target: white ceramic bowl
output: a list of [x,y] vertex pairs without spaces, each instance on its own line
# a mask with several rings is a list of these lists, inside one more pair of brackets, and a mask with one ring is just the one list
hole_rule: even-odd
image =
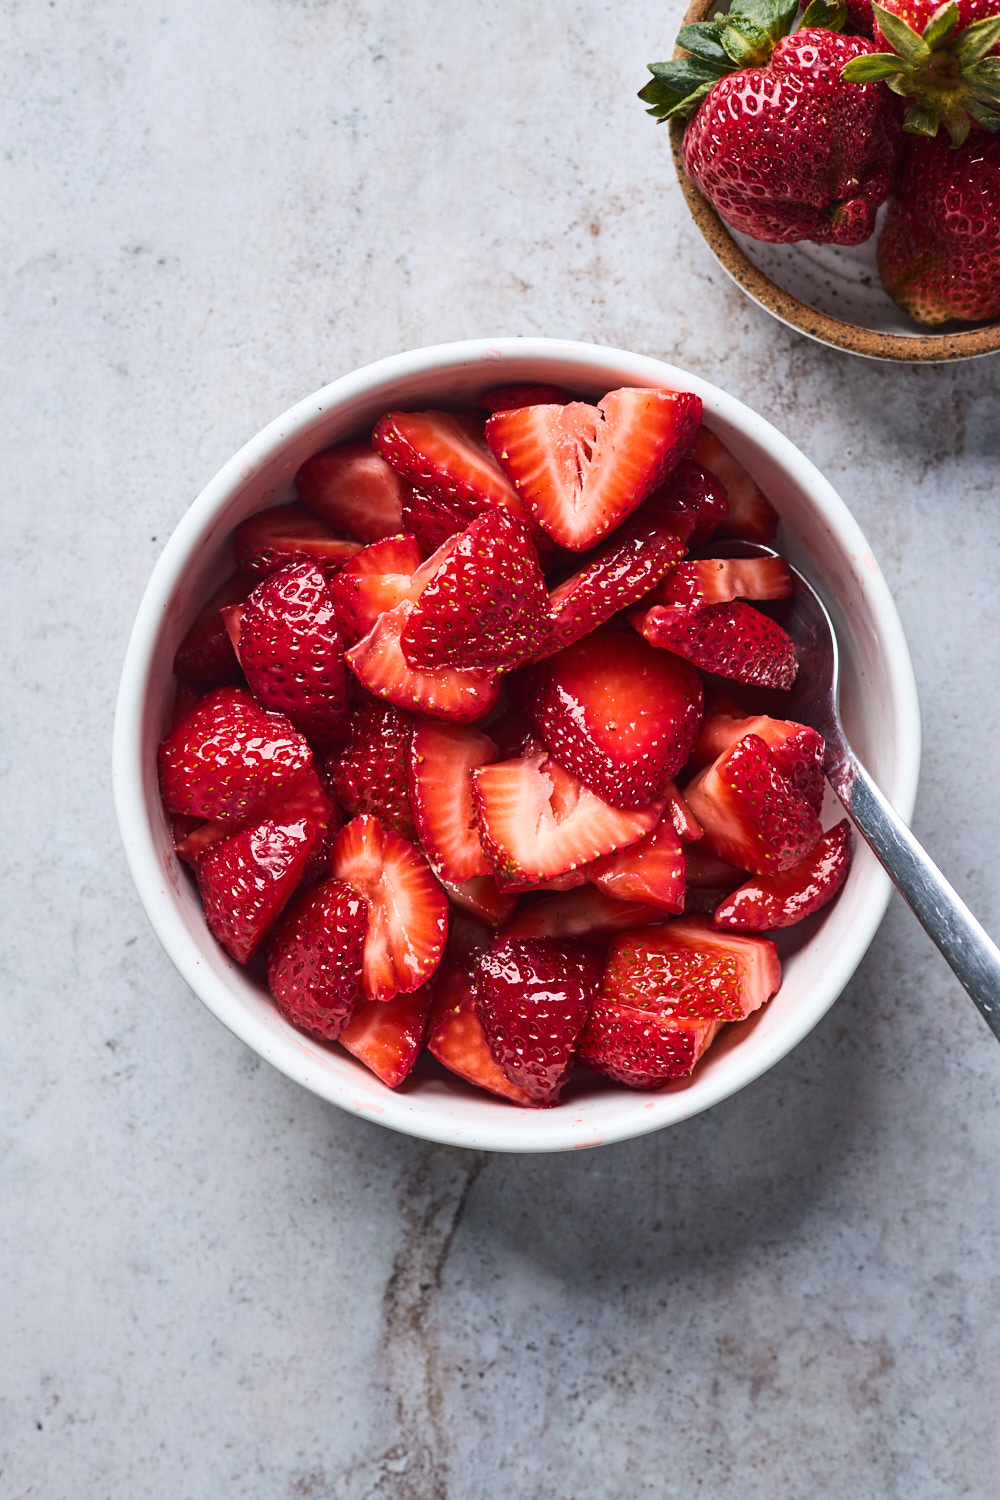
[[621,385],[683,387],[703,397],[706,419],[758,479],[781,513],[785,553],[817,581],[838,615],[844,658],[843,708],[850,737],[880,786],[905,818],[912,814],[920,759],[919,711],[910,656],[890,593],[861,531],[831,486],[797,448],[755,413],[716,387],[660,361],[613,349],[555,340],[512,338],[441,345],[388,358],[335,381],[273,422],[229,461],[188,510],[160,557],[145,592],[130,641],[117,704],[113,758],[115,802],[124,845],[142,904],[167,953],[194,992],[227,1027],[282,1072],[332,1103],[400,1131],[435,1141],[491,1150],[548,1151],[594,1146],[650,1132],[698,1113],[748,1084],[790,1051],[822,1017],[851,977],[876,932],[888,901],[890,883],[866,847],[859,847],[845,889],[823,919],[814,919],[786,961],[781,991],[755,1018],[726,1029],[691,1078],[654,1093],[634,1092],[582,1073],[558,1108],[528,1111],[474,1090],[428,1062],[395,1094],[341,1049],[311,1039],[284,1021],[255,977],[232,962],[207,932],[194,882],[176,860],[157,785],[155,750],[168,725],[175,687],[171,666],[176,647],[203,602],[230,567],[227,543],[235,524],[261,509],[291,499],[294,473],[309,454],[363,434],[385,410],[460,402],[499,384],[528,381],[558,384],[592,400]]

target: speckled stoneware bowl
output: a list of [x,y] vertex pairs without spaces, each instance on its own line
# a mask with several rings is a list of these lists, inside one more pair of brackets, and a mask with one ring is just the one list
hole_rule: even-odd
[[920,755],[920,724],[911,660],[888,588],[857,524],[832,487],[796,447],[759,416],[713,385],[657,360],[604,347],[542,339],[502,339],[445,345],[391,357],[337,380],[277,419],[231,459],[191,506],[165,548],[146,589],[127,651],[116,713],[113,765],[116,806],[124,845],[142,903],[166,951],[189,986],[225,1025],[283,1073],[341,1108],[421,1138],[470,1147],[514,1151],[555,1151],[619,1141],[676,1123],[727,1097],[770,1068],[808,1033],[846,985],[876,932],[889,898],[890,882],[866,847],[860,847],[840,898],[827,912],[781,937],[785,979],[777,996],[750,1021],[726,1029],[692,1076],[655,1093],[634,1092],[584,1071],[575,1076],[558,1108],[526,1110],[473,1089],[426,1057],[395,1094],[338,1046],[313,1040],[280,1017],[257,973],[234,964],[209,935],[191,873],[177,862],[157,785],[156,749],[169,723],[176,688],[171,666],[177,645],[210,593],[232,567],[231,536],[237,523],[261,509],[292,499],[294,474],[307,457],[329,445],[364,436],[385,410],[469,402],[479,392],[510,382],[553,383],[593,400],[622,385],[685,388],[702,396],[706,420],[744,463],[775,503],[782,519],[781,546],[821,587],[837,613],[844,655],[843,708],[849,736],[879,784],[905,818],[913,811]]
[[[984,355],[1000,349],[1000,321],[976,325],[952,323],[928,334],[893,303],[880,282],[875,253],[878,231],[863,246],[845,247],[804,242],[788,245],[766,244],[729,228],[686,174],[681,156],[685,121],[676,118],[668,124],[674,160],[682,191],[697,227],[722,268],[754,302],[785,324],[815,341],[870,358],[906,362],[941,362]],[[708,18],[716,7],[716,0],[693,0],[685,15],[683,25]]]

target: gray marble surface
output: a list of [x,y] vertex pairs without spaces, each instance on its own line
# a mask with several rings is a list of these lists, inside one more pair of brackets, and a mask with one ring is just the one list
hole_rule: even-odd
[[108,765],[113,704],[128,628],[149,571],[177,518],[220,464],[271,417],[336,375],[394,350],[466,336],[540,333],[609,343],[665,357],[722,385],[773,420],[819,464],[852,505],[894,588],[913,653],[925,715],[925,759],[915,827],[989,928],[998,933],[998,360],[900,370],[820,349],[773,323],[721,277],[686,217],[665,140],[634,98],[648,60],[667,55],[681,6],[413,0],[13,3],[1,52],[4,546],[3,925],[0,1494],[11,1497],[320,1500],[806,1496],[989,1500],[998,1493],[1000,1373],[1000,1049],[898,901],[848,990],[818,1029],[769,1075],[705,1116],[634,1143],[563,1157],[483,1157],[412,1141],[327,1107],[258,1061],[199,1006],[157,946],[134,895],[112,818]]

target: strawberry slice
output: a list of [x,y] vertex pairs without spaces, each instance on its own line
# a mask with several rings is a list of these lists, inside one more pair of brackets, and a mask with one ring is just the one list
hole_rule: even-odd
[[776,765],[818,815],[821,811],[824,797],[824,741],[815,729],[792,721],[775,719],[765,715],[742,717],[714,711],[706,716],[691,756],[691,765],[706,765],[750,733],[759,735],[770,748]]
[[366,902],[345,881],[330,879],[298,899],[283,916],[269,940],[265,956],[269,988],[282,1014],[293,1024],[322,1039],[332,1041],[341,1036],[360,1000],[363,953],[368,922]]
[[420,412],[393,411],[379,419],[372,436],[373,446],[392,467],[423,494],[456,508],[465,518],[460,529],[464,529],[480,511],[496,506],[525,521],[525,512],[513,486],[491,456],[483,434],[482,421],[473,414],[429,410]]
[[664,793],[667,803],[667,812],[680,839],[684,842],[694,842],[702,838],[703,831],[691,812],[687,803],[678,790],[675,781],[669,781],[664,789]]
[[665,804],[661,798],[644,808],[624,810],[610,806],[541,749],[521,758],[483,767],[473,773],[473,798],[483,848],[498,877],[513,883],[549,881],[635,842],[657,825]]
[[207,925],[218,941],[235,960],[243,965],[249,961],[298,885],[320,831],[305,819],[284,825],[267,820],[239,832],[208,849],[198,861],[197,878]]
[[241,683],[243,676],[221,612],[222,607],[243,603],[252,586],[245,576],[236,573],[217,589],[183,639],[174,658],[173,671],[182,682],[204,689]]
[[629,1087],[642,1090],[658,1089],[673,1080],[689,1075],[716,1035],[722,1023],[718,1021],[674,1017],[601,999],[595,1005],[578,1039],[577,1057],[592,1068]]
[[590,635],[526,672],[518,685],[523,710],[551,755],[602,798],[614,806],[639,808],[648,805],[685,764],[699,728],[702,708],[702,688],[695,670],[666,653],[659,653],[628,632]]
[[809,856],[781,874],[757,876],[743,884],[722,902],[714,912],[714,926],[725,929],[756,932],[787,927],[820,910],[832,900],[844,883],[851,864],[851,830],[846,818],[822,836]]
[[349,815],[367,814],[377,817],[384,828],[391,829],[407,839],[415,839],[417,832],[407,792],[407,778],[413,722],[412,717],[391,704],[370,699],[354,710],[350,719],[347,742],[342,751],[327,758],[323,765],[337,800]]
[[569,893],[550,896],[521,907],[499,933],[500,938],[562,938],[576,937],[601,945],[609,935],[662,921],[662,912],[654,907],[636,902],[615,900],[589,885]]
[[476,977],[476,1012],[483,1025],[491,1055],[507,1078],[526,1092],[535,1106],[555,1105],[568,1078],[576,1039],[601,988],[603,958],[583,944],[531,938],[501,940],[481,958]]
[[476,398],[477,405],[491,413],[516,409],[522,407],[547,404],[564,405],[571,401],[572,397],[562,389],[551,385],[541,384],[511,384],[485,392]]
[[453,543],[442,550],[445,554],[436,573],[421,593],[401,637],[402,650],[411,666],[436,669],[447,666],[509,669],[532,657],[547,629],[547,594],[536,551],[527,528],[512,516],[496,509],[483,512]]
[[728,514],[716,532],[718,536],[735,537],[769,543],[776,534],[779,518],[773,506],[742,464],[722,441],[705,426],[700,426],[691,445],[690,456],[719,479],[724,486],[728,499]]
[[378,541],[360,551],[337,571],[330,585],[340,627],[345,639],[353,642],[364,636],[374,627],[380,615],[406,600],[415,601],[419,597],[424,581],[415,577],[424,561],[424,554],[415,537],[408,535],[395,535]]
[[794,643],[783,628],[751,605],[736,602],[709,606],[657,605],[645,611],[634,611],[629,617],[631,623],[650,644],[682,657],[701,669],[748,685],[786,690],[794,683],[798,668]]
[[421,711],[431,717],[466,721],[481,718],[492,708],[499,694],[499,679],[494,671],[486,669],[447,667],[437,669],[412,667],[406,660],[400,642],[414,604],[404,601],[380,617],[371,631],[346,653],[346,662],[363,686],[375,695],[404,708]]
[[363,990],[368,1000],[388,1000],[398,993],[412,993],[432,975],[443,954],[448,924],[448,901],[421,853],[392,830],[384,830],[377,818],[362,815],[352,820],[336,836],[330,865],[334,878],[347,881],[368,904],[368,922],[363,961]]
[[573,551],[585,550],[628,517],[678,460],[691,441],[701,415],[701,399],[691,394],[660,390],[623,389],[610,393],[595,407],[576,401],[563,406],[534,406],[495,414],[487,420],[486,435],[489,446],[537,523],[559,543]]
[[423,847],[440,879],[457,885],[491,872],[481,846],[475,820],[472,790],[473,770],[496,761],[498,753],[494,741],[472,728],[454,724],[419,722],[414,727],[406,765],[406,783],[413,815]]
[[704,559],[680,564],[664,580],[655,591],[655,603],[664,605],[721,604],[738,599],[763,601],[787,598],[792,594],[792,578],[789,566],[783,558],[754,558]]
[[342,744],[347,726],[346,682],[342,646],[333,599],[325,574],[315,563],[299,563],[284,567],[261,582],[243,605],[239,622],[238,655],[252,693],[265,708],[282,713],[316,745]]
[[446,1068],[469,1083],[518,1104],[529,1105],[533,1102],[527,1091],[510,1081],[492,1057],[484,1029],[475,1009],[476,995],[475,986],[469,973],[451,958],[446,958],[441,965],[435,984],[435,997],[427,1046],[432,1055]]
[[518,897],[501,891],[493,877],[487,874],[459,883],[451,882],[439,875],[441,883],[453,905],[477,917],[494,928],[499,927],[511,917],[517,905]]
[[818,817],[804,797],[779,770],[771,750],[758,734],[747,734],[696,777],[685,790],[685,798],[703,830],[706,852],[755,874],[769,874],[789,869],[812,852],[822,832]]
[[322,451],[306,461],[295,476],[295,487],[304,506],[335,532],[369,543],[400,532],[402,528],[402,507],[410,488],[392,467],[367,443],[352,443]]
[[634,1008],[655,1010],[661,1015],[723,1022],[743,1019],[764,1004],[779,988],[782,975],[775,945],[766,939],[715,931],[706,920],[694,917],[671,921],[658,928],[623,934],[611,942],[601,998]]
[[624,851],[597,861],[589,867],[588,875],[591,882],[608,895],[623,901],[644,903],[669,912],[681,912],[684,908],[686,883],[685,879],[686,861],[679,835],[668,817],[664,817],[652,832]]
[[694,546],[704,542],[726,519],[728,508],[727,492],[719,479],[688,457],[683,457],[664,482],[656,487],[636,513],[635,520],[669,527]]
[[361,549],[360,542],[337,537],[323,522],[299,505],[286,505],[260,512],[241,523],[235,530],[235,552],[237,567],[242,572],[258,580],[289,564],[312,561],[330,573]]
[[391,1088],[398,1088],[409,1074],[423,1049],[428,1032],[433,999],[433,985],[428,984],[409,994],[399,995],[385,1002],[371,1001],[359,1005],[338,1038],[341,1045]]

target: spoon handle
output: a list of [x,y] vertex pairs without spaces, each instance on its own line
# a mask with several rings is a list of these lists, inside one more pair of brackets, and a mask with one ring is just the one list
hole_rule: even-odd
[[1000,951],[899,817],[849,748],[842,745],[842,752],[828,771],[834,790],[893,881],[982,1014],[994,1034],[1000,1040]]

